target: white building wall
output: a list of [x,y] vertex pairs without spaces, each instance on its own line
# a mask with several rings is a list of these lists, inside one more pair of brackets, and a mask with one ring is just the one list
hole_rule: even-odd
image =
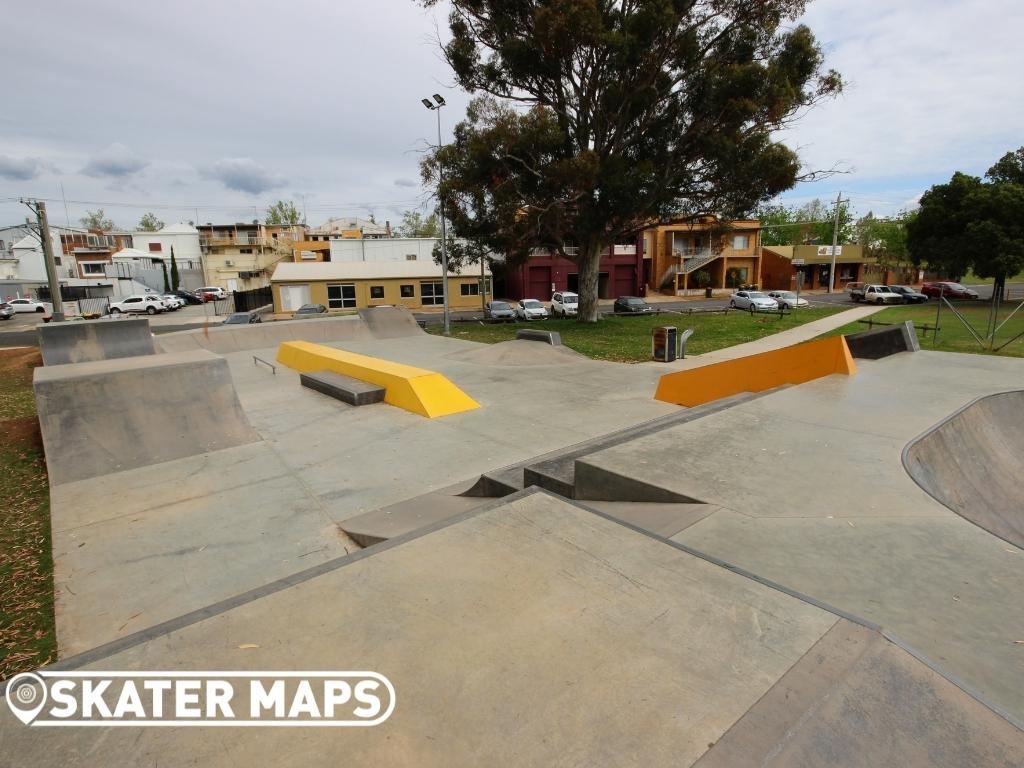
[[[178,224],[156,232],[148,232],[138,231],[132,233],[133,249],[147,253],[154,258],[165,259],[169,265],[172,245],[175,259],[180,269],[192,268],[197,269],[202,269],[202,254],[199,241],[199,231],[193,227]],[[150,252],[150,243],[158,243],[162,246],[160,252]]]
[[340,239],[330,241],[331,262],[362,262],[433,261],[433,249],[438,240],[434,238],[387,238],[385,239]]
[[[47,281],[47,277],[44,256],[42,247],[34,235],[29,235],[14,245],[12,253],[17,262],[16,273],[13,278],[28,281]],[[62,246],[59,231],[51,229],[51,241],[55,259],[60,262],[57,266],[58,278],[63,279],[68,275],[66,264],[75,262],[73,257],[63,257]],[[3,277],[7,277],[10,271],[6,269]]]

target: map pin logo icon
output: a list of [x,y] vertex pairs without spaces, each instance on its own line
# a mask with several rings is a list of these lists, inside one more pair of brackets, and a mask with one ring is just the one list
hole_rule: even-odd
[[47,700],[47,689],[44,680],[34,673],[23,673],[14,677],[8,682],[6,694],[7,703],[13,714],[24,724],[29,724],[38,714],[45,705]]

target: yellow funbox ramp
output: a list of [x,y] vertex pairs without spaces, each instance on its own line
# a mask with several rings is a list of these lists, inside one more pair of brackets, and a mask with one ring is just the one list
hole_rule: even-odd
[[660,378],[655,396],[656,400],[692,407],[743,392],[759,392],[786,384],[799,384],[832,374],[854,375],[856,367],[843,336],[837,336],[664,375]]
[[280,344],[276,359],[282,364],[303,373],[327,370],[374,384],[385,388],[385,402],[429,418],[435,418],[480,408],[479,404],[463,392],[440,373],[304,341],[289,341]]

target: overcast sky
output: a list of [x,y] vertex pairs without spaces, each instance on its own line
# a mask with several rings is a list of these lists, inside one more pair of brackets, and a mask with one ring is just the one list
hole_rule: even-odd
[[[418,99],[438,91],[450,104],[441,113],[445,133],[462,115],[468,97],[457,90],[432,41],[445,22],[442,12],[424,10],[411,0],[299,0],[270,2],[58,0],[6,4],[4,45],[0,57],[0,225],[22,221],[28,210],[8,198],[28,195],[48,199],[53,223],[76,222],[85,209],[101,207],[122,227],[132,227],[147,209],[163,220],[236,221],[261,217],[268,203],[284,197],[306,205],[311,225],[332,215],[369,214],[396,222],[401,211],[424,203],[416,162],[427,141],[436,143],[436,121]],[[844,95],[813,110],[785,139],[816,169],[840,164],[851,173],[794,189],[784,197],[795,203],[844,191],[858,212],[889,212],[911,204],[931,184],[947,180],[955,169],[980,174],[1005,152],[1024,144],[1024,49],[1018,37],[1024,26],[1024,4],[1018,0],[816,0],[805,18],[850,86]]]

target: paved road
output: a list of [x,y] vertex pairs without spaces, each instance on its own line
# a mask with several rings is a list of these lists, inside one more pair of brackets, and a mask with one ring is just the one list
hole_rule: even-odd
[[[709,299],[695,299],[651,302],[653,306],[664,312],[684,311],[688,309],[715,309],[727,307],[729,303],[728,296]],[[802,294],[813,305],[838,305],[850,307],[859,305],[852,301],[844,291],[831,294]],[[460,322],[481,320],[483,314],[480,309],[469,311],[452,311],[451,316],[453,322]],[[421,312],[414,314],[417,320],[425,321],[430,325],[440,325],[444,321],[441,312]],[[979,294],[980,300],[990,300],[992,293],[992,284],[971,285]],[[1024,282],[1007,285],[1012,294],[1019,297],[1024,293]],[[601,312],[610,312],[613,303],[609,301],[601,301]]]
[[[175,330],[186,330],[219,323],[223,318],[212,316],[212,309],[207,306],[189,306],[177,312],[150,318],[156,334]],[[35,326],[41,322],[40,316],[33,313],[21,313],[0,325],[0,347],[36,345]],[[727,297],[718,298],[657,302],[656,307],[665,312],[673,312],[690,309],[712,309],[728,307],[729,301]],[[803,294],[814,305],[838,305],[855,306],[846,293],[830,294]],[[452,311],[452,322],[470,322],[482,319],[482,310]],[[414,316],[430,325],[442,325],[443,319],[441,312],[417,312]],[[981,300],[991,299],[992,284],[970,286],[978,291]],[[1011,294],[1020,297],[1024,292],[1024,283],[1008,284]],[[611,312],[611,302],[602,302],[602,311]],[[207,314],[211,315],[207,322]]]

